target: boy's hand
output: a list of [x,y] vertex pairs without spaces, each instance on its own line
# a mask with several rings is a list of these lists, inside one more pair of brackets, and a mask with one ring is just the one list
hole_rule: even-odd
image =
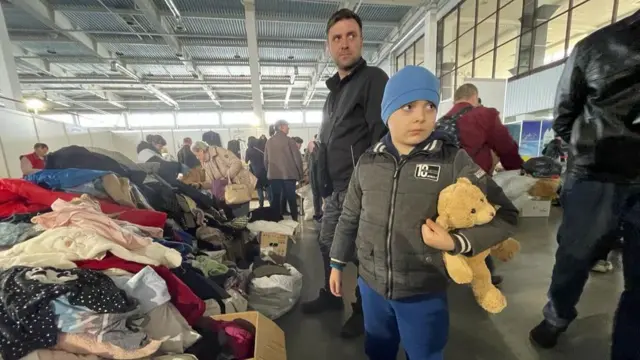
[[332,294],[337,297],[341,297],[342,295],[341,291],[342,289],[342,271],[341,271],[334,268],[331,269],[330,280],[330,289]]
[[455,249],[455,245],[454,240],[451,236],[448,231],[438,224],[430,219],[427,219],[424,225],[422,225],[421,229],[423,241],[426,245],[439,250],[447,251],[451,251]]

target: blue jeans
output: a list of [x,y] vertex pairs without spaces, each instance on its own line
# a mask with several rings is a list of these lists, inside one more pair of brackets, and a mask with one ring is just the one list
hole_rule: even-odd
[[275,209],[278,213],[282,214],[284,210],[281,206],[281,199],[289,205],[291,216],[294,221],[298,221],[298,213],[296,189],[296,180],[271,179],[270,184],[272,195],[270,202],[270,206]]
[[365,281],[359,278],[358,283],[361,293],[365,327],[365,351],[370,360],[395,360],[401,341],[409,360],[444,360],[443,352],[448,339],[449,317],[446,293],[420,295],[398,300],[387,300],[368,286]]
[[612,360],[635,359],[640,349],[638,342],[640,336],[640,185],[627,185],[601,182],[581,178],[569,177],[564,185],[561,197],[563,208],[563,218],[557,234],[558,247],[548,295],[549,301],[543,310],[546,321],[555,326],[565,328],[577,317],[576,307],[588,278],[590,269],[598,258],[602,248],[607,246],[612,234],[622,225],[624,241],[623,258],[625,286],[616,315],[613,339]]

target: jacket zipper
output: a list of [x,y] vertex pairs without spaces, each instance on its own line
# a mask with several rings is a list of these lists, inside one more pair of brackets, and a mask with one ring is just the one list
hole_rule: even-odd
[[386,245],[387,251],[387,288],[386,297],[390,299],[393,291],[392,260],[392,247],[391,242],[395,209],[395,203],[397,195],[397,185],[400,172],[402,167],[406,161],[404,159],[399,162],[394,158],[396,157],[390,156],[393,158],[395,165],[395,171],[393,177],[393,182],[391,195],[390,208],[388,222]]

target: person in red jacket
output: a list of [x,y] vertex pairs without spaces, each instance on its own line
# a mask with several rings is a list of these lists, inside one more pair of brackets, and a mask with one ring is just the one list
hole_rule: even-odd
[[34,152],[24,155],[20,156],[20,160],[21,170],[24,177],[30,174],[45,168],[45,163],[44,159],[49,150],[48,146],[43,143],[36,143],[33,148],[34,148]]
[[[491,175],[495,169],[496,163],[493,157],[497,157],[505,170],[516,170],[521,168],[524,162],[519,153],[518,145],[512,137],[505,125],[501,122],[498,111],[494,108],[484,107],[481,103],[478,90],[475,85],[467,83],[460,86],[454,93],[454,106],[444,117],[457,118],[456,123],[460,145],[470,156],[487,174]],[[486,264],[492,274],[492,281],[493,285],[499,285],[503,280],[501,276],[493,275],[494,271],[493,259],[489,255],[486,259]]]
[[512,137],[505,125],[501,122],[499,113],[495,108],[485,107],[480,104],[478,88],[472,84],[463,84],[454,92],[454,106],[445,116],[452,117],[459,113],[464,111],[457,122],[459,137],[461,145],[478,165],[490,175],[494,166],[492,151],[496,154],[504,170],[516,170],[521,168],[523,161],[519,154],[518,145]]

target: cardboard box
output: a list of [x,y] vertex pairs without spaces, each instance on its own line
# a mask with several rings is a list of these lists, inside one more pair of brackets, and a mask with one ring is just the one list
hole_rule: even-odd
[[286,258],[288,245],[289,237],[283,234],[270,232],[262,232],[260,235],[260,249],[268,249],[278,255]]
[[224,321],[232,321],[235,319],[242,319],[247,321],[254,325],[256,330],[254,353],[254,357],[248,360],[287,360],[284,332],[272,321],[263,315],[254,311],[248,312],[236,313],[212,316],[214,319]]
[[547,217],[550,215],[551,205],[551,200],[539,200],[533,199],[527,195],[524,195],[512,202],[517,207],[520,212],[520,217]]

